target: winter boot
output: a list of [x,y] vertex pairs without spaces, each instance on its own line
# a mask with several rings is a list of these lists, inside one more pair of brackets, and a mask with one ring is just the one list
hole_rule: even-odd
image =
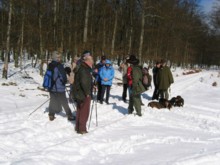
[[54,116],[50,116],[49,114],[49,120],[52,121],[57,117]]

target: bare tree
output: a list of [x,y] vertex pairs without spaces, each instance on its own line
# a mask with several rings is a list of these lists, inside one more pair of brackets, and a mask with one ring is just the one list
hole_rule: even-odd
[[88,27],[89,13],[90,0],[87,0],[86,3],[85,18],[84,23],[85,21],[84,25],[83,38],[83,43],[85,44],[87,41],[88,35],[87,37],[88,33]]
[[6,47],[6,51],[4,64],[3,71],[3,78],[6,78],[7,80],[8,72],[8,55],[10,52],[10,38],[11,26],[12,10],[12,6],[13,0],[11,0],[9,1],[9,5],[8,20],[7,34]]

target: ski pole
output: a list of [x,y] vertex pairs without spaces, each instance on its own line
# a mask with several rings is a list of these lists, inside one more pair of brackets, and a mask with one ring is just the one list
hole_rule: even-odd
[[29,114],[29,117],[40,108],[46,103],[51,99],[49,99],[47,100],[42,104]]
[[90,127],[92,115],[94,104],[94,99],[93,101],[91,109],[91,112],[90,116],[88,130]]
[[97,106],[97,94],[96,96],[95,106],[96,110],[96,128],[98,125],[98,119]]

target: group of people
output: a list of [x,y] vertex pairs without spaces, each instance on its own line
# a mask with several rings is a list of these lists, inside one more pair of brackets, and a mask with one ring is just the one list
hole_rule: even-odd
[[[85,51],[82,55],[80,59],[74,57],[73,63],[70,69],[65,69],[61,62],[61,56],[59,52],[55,51],[52,56],[52,62],[48,66],[49,69],[53,70],[53,74],[52,78],[53,82],[53,86],[49,92],[50,93],[49,114],[49,120],[53,121],[55,118],[55,114],[58,113],[64,109],[67,115],[67,119],[71,121],[76,120],[75,131],[80,134],[88,133],[86,127],[89,116],[91,100],[92,100],[94,93],[97,97],[97,101],[102,105],[104,101],[105,92],[106,93],[105,102],[109,105],[109,99],[111,87],[115,72],[113,67],[111,61],[104,56],[102,56],[100,62],[96,65],[94,65],[93,55],[89,51]],[[132,114],[135,109],[138,116],[142,116],[141,107],[142,103],[141,98],[141,94],[146,91],[146,89],[143,84],[143,74],[142,69],[139,65],[139,61],[135,55],[131,55],[122,65],[123,81],[123,91],[122,98],[124,102],[127,102],[127,91],[129,94],[129,100],[128,113]],[[163,60],[159,63],[157,63],[153,70],[153,77],[155,88],[153,99],[166,98],[168,97],[168,91],[169,86],[173,83],[173,78],[170,69],[166,65],[166,61]],[[66,95],[66,85],[68,81],[71,87],[71,91],[70,95],[76,103],[77,110],[76,113],[76,117],[74,117],[70,109]]]
[[[63,107],[67,115],[68,120],[71,121],[76,120],[75,131],[80,134],[84,134],[88,132],[86,126],[88,119],[90,110],[90,106],[93,95],[97,90],[97,101],[103,104],[105,94],[106,92],[106,96],[105,100],[106,104],[109,104],[110,88],[111,90],[112,83],[114,76],[114,69],[110,60],[106,59],[103,55],[100,62],[94,68],[94,61],[90,51],[85,51],[80,58],[75,57],[71,66],[64,68],[64,67],[61,61],[61,54],[55,50],[52,55],[52,62],[48,65],[48,69],[53,70],[53,74],[52,79],[53,83],[52,87],[49,91],[50,95],[49,112],[49,120],[52,121],[55,119],[55,114],[61,112]],[[70,84],[70,88],[69,97],[76,101],[77,106],[76,117],[74,117],[70,109],[66,95],[66,85],[68,83]]]

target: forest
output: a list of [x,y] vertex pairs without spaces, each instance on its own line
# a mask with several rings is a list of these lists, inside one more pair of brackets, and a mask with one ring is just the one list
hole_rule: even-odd
[[130,54],[136,54],[141,62],[146,62],[152,64],[157,60],[162,58],[170,61],[170,64],[183,67],[191,67],[198,66],[202,68],[213,66],[220,66],[220,0],[217,0],[211,13],[207,14],[202,11],[198,0],[0,0],[0,61],[4,62],[2,78],[7,78],[8,67],[8,63],[13,61],[15,67],[24,67],[25,59],[32,59],[35,63],[40,64],[40,74],[43,75],[43,64],[48,62],[52,52],[55,50],[61,51],[64,61],[70,60],[75,56],[80,56],[83,50],[90,50],[96,60],[102,55],[106,55],[110,59],[124,59]]

